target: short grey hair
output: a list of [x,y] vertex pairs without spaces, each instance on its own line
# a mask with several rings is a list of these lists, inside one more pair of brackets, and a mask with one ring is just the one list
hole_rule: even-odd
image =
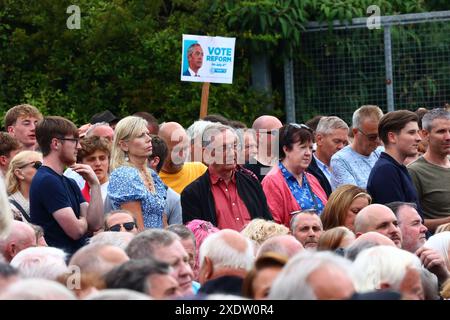
[[21,275],[26,278],[42,278],[50,280],[56,280],[61,275],[67,272],[68,270],[65,260],[66,258],[66,253],[60,249],[52,247],[29,247],[19,252],[11,261],[10,265],[20,270]]
[[172,224],[167,227],[166,230],[173,232],[179,236],[181,240],[185,240],[188,239],[192,240],[192,241],[194,245],[194,250],[196,247],[196,241],[194,233],[188,228],[185,225],[181,224]]
[[76,300],[76,296],[71,291],[61,284],[57,282],[46,279],[23,279],[8,286],[0,296],[0,300]]
[[225,131],[228,130],[233,133],[236,137],[237,142],[238,141],[238,137],[235,131],[232,127],[224,125],[220,123],[213,123],[204,128],[202,139],[202,147],[207,147],[212,141],[212,137],[216,136],[216,135]]
[[344,129],[348,130],[349,128],[345,121],[344,121],[340,118],[336,116],[325,116],[320,119],[320,120],[316,129],[316,134],[330,134],[334,131],[332,130],[340,129]]
[[[228,268],[249,270],[253,267],[254,257],[254,252],[253,243],[247,238],[243,236],[236,231],[232,230],[222,230],[218,232],[210,235],[205,240],[200,247],[199,257],[200,265],[201,267],[203,265],[205,257],[208,257],[212,262],[214,268]],[[224,232],[236,232],[238,236],[242,238],[242,241],[245,241],[247,245],[245,251],[243,252],[237,250],[228,244],[223,238]]]
[[197,120],[199,121],[195,121],[192,125],[187,128],[186,133],[191,141],[192,142],[202,137],[204,131],[206,127],[214,123],[210,121],[201,120]]
[[126,249],[126,252],[130,259],[144,259],[148,257],[153,257],[157,248],[170,246],[170,245],[181,238],[178,235],[172,232],[167,230],[155,229],[149,229],[142,232],[135,236]]
[[420,272],[422,268],[421,263],[418,257],[411,253],[393,246],[385,246],[381,245],[370,248],[363,251],[357,256],[353,264],[354,269],[355,285],[357,291],[362,293],[379,290],[382,283],[388,283],[391,289],[398,291],[406,273],[408,267],[415,269]]
[[105,260],[105,259],[100,253],[102,250],[112,246],[104,244],[95,243],[93,244],[89,244],[79,249],[71,258],[69,264],[71,266],[75,266],[79,267],[82,273],[89,273],[96,274],[102,276],[108,272],[116,266],[116,264],[110,261]]
[[364,105],[359,108],[353,113],[352,122],[352,127],[355,128],[361,128],[361,125],[364,120],[369,119],[373,119],[379,121],[383,115],[382,111],[378,106],[374,105]]
[[107,287],[111,289],[115,288],[117,289],[124,288],[133,290],[147,294],[150,294],[151,290],[150,284],[147,280],[148,277],[154,275],[168,275],[171,271],[171,267],[166,263],[158,261],[152,258],[147,258],[145,259],[130,260],[121,265],[116,267],[107,273],[104,278]]
[[132,290],[126,289],[106,289],[94,293],[86,297],[84,300],[153,300],[151,297],[145,294],[137,292]]
[[309,209],[297,213],[292,216],[291,218],[290,225],[290,229],[293,234],[297,226],[298,220],[299,218],[305,214],[314,215],[318,217],[318,219],[323,230],[323,225],[321,220],[316,210],[314,209]]
[[371,241],[358,241],[360,242],[355,242],[346,248],[345,249],[345,258],[350,259],[348,260],[353,261],[356,259],[360,252],[362,252],[362,251],[379,245],[378,243]]
[[101,126],[105,126],[110,127],[109,123],[105,122],[97,122],[99,123],[92,124],[88,129],[85,134],[85,136],[86,138],[92,136],[95,129],[96,128]]
[[317,298],[311,285],[309,284],[308,279],[313,272],[323,266],[332,266],[335,268],[339,268],[351,278],[352,266],[349,261],[333,253],[325,251],[314,251],[304,250],[291,259],[284,267],[274,282],[270,290],[269,299],[286,300],[316,300]]
[[129,232],[119,232],[105,231],[97,234],[91,238],[90,237],[89,244],[109,245],[120,248],[120,249],[125,250],[135,235]]
[[432,124],[435,119],[441,119],[450,120],[450,112],[443,108],[437,108],[428,112],[423,116],[422,121],[422,128],[430,132],[433,129]]

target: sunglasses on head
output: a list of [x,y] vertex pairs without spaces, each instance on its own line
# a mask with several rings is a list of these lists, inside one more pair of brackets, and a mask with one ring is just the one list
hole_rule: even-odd
[[21,169],[22,169],[32,164],[32,167],[36,169],[36,170],[40,168],[42,166],[42,162],[40,161],[34,161],[30,162],[18,168]]
[[311,133],[313,133],[313,131],[311,128],[304,124],[290,123],[286,126],[286,127],[283,134],[283,141],[284,139],[285,141],[289,134],[290,128],[293,128],[291,127],[298,129],[304,129],[310,132]]
[[123,226],[124,227],[126,231],[130,231],[134,229],[136,225],[135,222],[125,222],[127,223],[120,224],[116,224],[110,227],[109,226],[109,231],[118,232],[121,230],[121,226]]

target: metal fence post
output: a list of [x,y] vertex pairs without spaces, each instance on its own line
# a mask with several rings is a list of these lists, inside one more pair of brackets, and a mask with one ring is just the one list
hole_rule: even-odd
[[391,33],[391,26],[384,26],[384,48],[385,60],[386,84],[387,104],[388,112],[394,111],[395,109],[394,103],[393,86],[392,63],[392,56]]
[[295,123],[296,121],[295,99],[294,84],[294,77],[293,58],[284,58],[284,71],[285,93],[285,105],[286,123]]

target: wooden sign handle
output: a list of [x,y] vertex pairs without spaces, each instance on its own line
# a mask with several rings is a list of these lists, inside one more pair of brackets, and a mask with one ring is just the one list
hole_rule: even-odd
[[210,84],[209,82],[204,82],[202,88],[201,105],[200,110],[200,114],[199,118],[202,119],[207,115],[208,107],[209,92]]

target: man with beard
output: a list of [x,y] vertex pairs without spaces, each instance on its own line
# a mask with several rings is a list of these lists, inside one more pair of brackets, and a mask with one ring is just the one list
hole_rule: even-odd
[[398,248],[402,248],[402,236],[397,219],[393,211],[385,205],[377,204],[372,204],[360,210],[355,219],[355,233],[357,237],[370,231],[377,232],[386,236],[393,241]]
[[424,155],[408,166],[408,169],[416,188],[424,219],[424,223],[432,233],[440,224],[450,223],[450,162],[449,158],[450,152],[450,112],[444,109],[434,109],[423,116],[422,123],[422,133],[425,141],[428,142],[428,148]]
[[422,219],[418,213],[415,203],[393,202],[385,205],[388,207],[395,213],[402,236],[402,249],[416,254],[421,260],[425,268],[435,275],[441,285],[447,280],[450,275],[446,267],[445,261],[440,253],[433,249],[424,247],[426,240],[427,227],[422,223]]
[[314,249],[317,248],[318,242],[320,237],[323,232],[323,226],[320,218],[315,210],[303,210],[305,211],[292,212],[293,216],[291,219],[290,228],[291,226],[291,232],[298,241],[302,244],[305,249],[312,248]]
[[[88,231],[96,231],[102,227],[103,219],[103,205],[99,180],[90,166],[85,164],[76,164],[77,151],[81,148],[79,141],[77,128],[72,122],[62,117],[51,116],[43,119],[36,127],[36,137],[43,154],[43,165],[38,170],[32,181],[30,189],[30,207],[32,223],[39,225],[44,229],[45,239],[49,246],[56,247],[64,250],[70,255],[85,244]],[[70,166],[72,170],[80,174],[91,187],[91,200],[88,205],[75,181],[62,175],[66,166]]]

